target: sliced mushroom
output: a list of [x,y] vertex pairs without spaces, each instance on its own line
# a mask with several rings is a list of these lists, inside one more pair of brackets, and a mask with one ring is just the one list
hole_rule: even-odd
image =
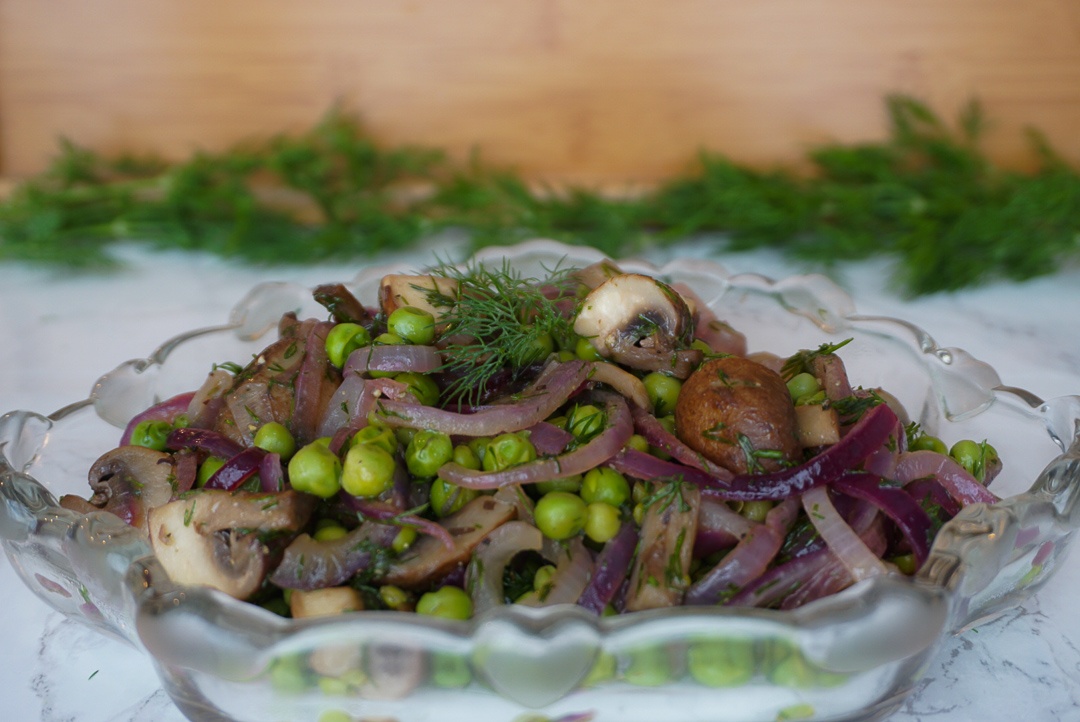
[[685,377],[700,357],[700,352],[687,350],[694,336],[693,317],[684,299],[670,287],[654,278],[640,274],[619,274],[605,281],[586,296],[574,324],[574,332],[587,339],[600,355],[639,370],[673,372],[676,376]]
[[646,505],[642,522],[638,552],[631,569],[625,604],[626,611],[634,611],[680,605],[690,582],[690,570],[694,541],[697,534],[699,511],[701,500],[700,490],[692,484],[674,482],[657,490]]
[[313,291],[313,296],[315,300],[329,311],[334,321],[339,323],[348,322],[369,326],[374,322],[372,315],[355,296],[352,292],[341,283],[335,284],[324,284],[316,287]]
[[131,526],[145,529],[147,513],[150,509],[168,503],[173,494],[174,463],[171,454],[140,446],[126,445],[107,452],[94,463],[89,472],[89,483],[94,492],[89,503],[95,507],[113,513]]
[[476,546],[494,529],[515,517],[516,507],[490,496],[481,496],[468,503],[460,510],[441,521],[453,539],[453,548],[448,548],[441,539],[431,536],[424,536],[401,558],[392,563],[380,582],[408,588],[413,588],[426,584],[447,574],[457,566],[467,562]]
[[[333,616],[364,609],[363,597],[355,588],[344,586],[338,586],[307,591],[295,590],[290,595],[290,613],[294,619],[306,619]],[[329,677],[340,677],[350,671],[360,669],[362,660],[360,646],[353,644],[322,646],[312,652],[309,658],[309,664],[314,671],[321,675]]]
[[444,276],[391,274],[383,277],[380,286],[380,303],[383,313],[388,316],[399,307],[410,306],[429,312],[437,321],[446,315],[456,300],[460,284],[456,279]]
[[314,507],[314,499],[292,491],[270,494],[206,490],[150,510],[148,520],[150,542],[155,554],[172,581],[182,584],[210,586],[238,599],[246,599],[259,589],[268,570],[270,549],[261,541],[262,533],[270,531],[295,531],[306,523]]

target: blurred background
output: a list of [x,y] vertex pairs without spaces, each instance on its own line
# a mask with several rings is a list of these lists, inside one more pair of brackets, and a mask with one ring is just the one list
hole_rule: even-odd
[[307,128],[336,104],[357,115],[374,137],[389,144],[414,143],[443,149],[459,159],[478,149],[486,163],[512,168],[528,177],[589,183],[648,182],[681,173],[702,147],[755,166],[797,165],[816,143],[876,140],[885,134],[885,94],[912,94],[949,120],[970,100],[979,99],[992,122],[983,145],[992,160],[1021,170],[1032,159],[1024,128],[1037,127],[1067,161],[1080,162],[1080,2],[1073,0],[608,0],[401,1],[339,0],[246,0],[149,3],[136,0],[1,0],[0,5],[0,176],[19,180],[45,169],[61,135],[95,150],[149,152],[180,160],[196,149],[220,150],[241,140]]

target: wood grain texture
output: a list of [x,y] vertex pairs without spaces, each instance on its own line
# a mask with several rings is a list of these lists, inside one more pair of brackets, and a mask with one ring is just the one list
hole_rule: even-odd
[[514,168],[533,177],[591,182],[648,181],[683,172],[701,147],[756,165],[794,164],[814,143],[878,139],[885,133],[883,97],[892,92],[911,93],[951,119],[969,99],[979,97],[994,125],[985,146],[998,162],[1021,167],[1030,157],[1024,127],[1038,127],[1069,160],[1080,162],[1080,3],[1076,0],[594,0],[409,1],[335,0],[189,0],[167,3],[132,0],[0,0],[0,173],[21,177],[43,169],[61,135],[97,149],[151,151],[179,159],[198,148],[219,149],[248,138],[308,127],[337,102],[358,114],[381,141],[442,147],[461,157],[478,148],[486,162]]

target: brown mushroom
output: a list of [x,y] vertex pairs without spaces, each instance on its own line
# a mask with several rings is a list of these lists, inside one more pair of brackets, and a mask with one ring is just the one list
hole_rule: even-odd
[[670,287],[654,278],[640,274],[618,274],[598,286],[585,297],[574,323],[574,332],[588,340],[600,355],[635,369],[650,371],[665,371],[684,378],[700,358],[700,352],[687,349],[694,336],[693,317],[684,299]]
[[246,599],[259,589],[268,570],[270,551],[261,538],[264,532],[296,531],[306,523],[314,508],[314,498],[292,491],[276,493],[235,492],[205,490],[150,510],[148,517],[150,542],[156,557],[172,580],[178,584],[205,585],[218,589],[238,599]]
[[762,365],[741,357],[732,356],[709,360],[686,380],[680,392],[675,410],[676,433],[683,442],[710,460],[736,473],[777,470],[787,463],[801,459],[801,448],[796,433],[796,421],[794,407],[785,383],[780,375]]
[[627,611],[636,611],[680,605],[690,582],[690,569],[693,545],[697,532],[701,496],[698,487],[688,483],[672,482],[655,489],[650,501],[646,502],[637,554],[634,560],[627,589],[625,607]]
[[89,502],[93,507],[113,513],[131,526],[145,529],[147,512],[153,508],[168,503],[173,494],[174,462],[170,454],[141,446],[125,445],[112,450],[101,456],[92,466],[89,472],[89,482],[94,493]]

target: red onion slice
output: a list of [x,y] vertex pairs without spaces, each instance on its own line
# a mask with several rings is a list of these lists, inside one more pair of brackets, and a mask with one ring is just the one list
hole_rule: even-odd
[[709,460],[685,444],[676,436],[666,430],[659,420],[649,413],[636,407],[633,411],[635,427],[653,447],[662,449],[680,462],[705,472],[716,479],[728,481],[734,477],[731,471]]
[[999,501],[998,497],[981,484],[965,469],[949,456],[928,450],[922,450],[903,453],[897,462],[896,475],[897,480],[903,483],[922,477],[933,477],[944,486],[951,496],[965,506],[974,503],[992,504]]
[[517,603],[530,606],[550,606],[558,604],[575,604],[580,598],[587,586],[593,572],[594,562],[592,554],[584,545],[582,538],[578,536],[573,538],[567,543],[559,545],[556,557],[556,570],[552,576],[550,587],[541,594],[535,591],[523,596]]
[[828,489],[824,487],[816,487],[805,492],[802,496],[802,504],[808,517],[830,550],[841,562],[853,580],[859,581],[888,573],[886,566],[866,545],[838,512],[830,499]]
[[780,549],[787,533],[798,513],[798,499],[791,497],[772,508],[766,516],[765,522],[756,526],[712,569],[691,586],[685,597],[686,605],[713,605],[725,602],[732,594],[764,573]]
[[263,459],[267,452],[257,447],[250,447],[243,450],[225,462],[207,481],[203,488],[208,489],[235,490],[259,472]]
[[299,443],[308,443],[316,438],[322,405],[325,399],[324,384],[328,383],[328,371],[330,366],[325,347],[326,338],[333,325],[330,321],[313,324],[305,340],[304,356],[295,379],[295,397],[293,413],[287,424]]
[[638,536],[635,526],[628,522],[622,525],[618,533],[604,545],[596,560],[592,576],[577,602],[577,604],[597,614],[602,614],[606,607],[613,602],[629,573],[638,540]]
[[712,495],[732,500],[779,500],[834,481],[849,470],[855,468],[865,459],[884,444],[895,431],[897,420],[895,413],[884,403],[868,410],[841,440],[806,462],[791,468],[769,473],[736,475],[728,484],[712,491]]
[[867,473],[850,473],[833,482],[832,488],[850,496],[870,502],[878,508],[894,522],[906,539],[912,550],[917,566],[921,566],[927,559],[933,539],[933,526],[929,515],[913,497],[903,489],[881,485],[882,479]]
[[379,401],[373,412],[380,422],[392,426],[434,430],[453,435],[472,436],[494,436],[501,433],[519,431],[544,420],[557,410],[588,378],[589,364],[581,360],[562,363],[555,362],[551,371],[540,376],[537,382],[519,395],[522,400],[512,404],[490,406],[469,415],[427,406],[391,401]]
[[341,372],[346,375],[353,373],[364,373],[372,371],[397,372],[411,371],[421,373],[432,373],[443,367],[442,358],[434,346],[397,344],[393,345],[374,345],[358,348],[350,354]]
[[534,525],[521,521],[510,521],[489,533],[475,549],[467,569],[465,586],[473,599],[474,615],[505,603],[503,580],[506,567],[518,553],[525,551],[540,551],[543,545],[543,535]]
[[439,475],[448,482],[472,489],[491,489],[505,486],[540,482],[582,474],[606,462],[620,452],[632,435],[633,431],[629,409],[622,397],[612,394],[597,394],[598,398],[604,399],[608,423],[607,428],[587,443],[569,452],[553,458],[543,458],[501,471],[486,472],[468,469],[453,462],[443,465],[439,470]]
[[202,451],[212,456],[225,460],[232,458],[244,450],[243,446],[219,433],[211,430],[188,427],[171,430],[166,440],[166,448],[170,450],[190,449]]
[[195,392],[188,392],[174,396],[151,407],[133,417],[126,426],[119,443],[120,446],[129,445],[135,427],[145,421],[165,421],[172,424],[179,415],[187,413]]
[[454,549],[454,539],[446,528],[434,521],[419,516],[415,514],[404,513],[400,508],[388,503],[373,499],[365,499],[351,495],[343,491],[338,494],[346,506],[366,518],[385,525],[401,527],[406,526],[413,527],[419,532],[435,538],[442,542],[448,549]]

